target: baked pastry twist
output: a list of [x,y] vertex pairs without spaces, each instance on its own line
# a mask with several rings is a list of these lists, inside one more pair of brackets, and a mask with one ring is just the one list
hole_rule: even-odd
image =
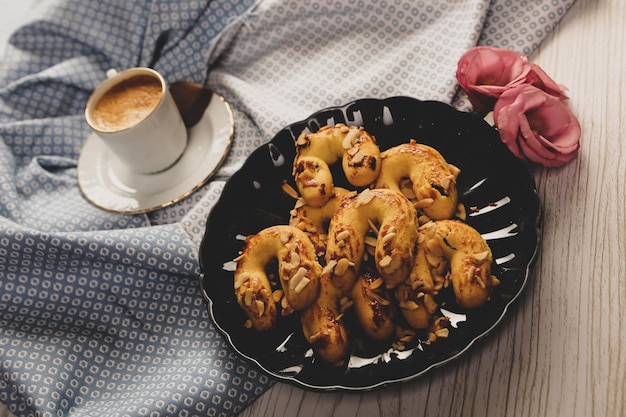
[[296,156],[294,160],[293,175],[300,194],[306,203],[314,207],[320,207],[326,203],[334,191],[334,180],[329,167],[341,158],[343,171],[348,182],[356,187],[364,187],[373,182],[379,176],[381,158],[379,148],[374,137],[360,127],[338,124],[334,126],[325,126],[315,133],[303,133],[295,140]]
[[275,225],[262,230],[258,233],[247,238],[245,248],[237,260],[237,265],[234,276],[234,287],[237,301],[248,316],[254,328],[261,331],[270,329],[274,326],[277,316],[277,307],[272,295],[272,286],[267,274],[268,265],[274,260],[278,260],[278,273],[281,286],[289,306],[296,310],[302,310],[315,301],[319,293],[319,279],[322,269],[317,260],[315,248],[306,234],[297,228],[285,225]]
[[425,240],[423,244],[426,249],[426,262],[432,267],[437,267],[438,260],[447,262],[449,266],[449,280],[458,303],[464,308],[475,308],[481,306],[489,299],[493,286],[499,283],[496,277],[491,274],[491,266],[493,259],[490,248],[478,231],[466,223],[455,220],[439,220],[441,221],[430,222],[420,227],[425,232]]
[[397,191],[401,190],[400,185],[402,180],[406,178],[410,179],[416,202],[416,208],[433,220],[449,219],[455,215],[458,203],[458,194],[456,186],[456,179],[460,170],[447,162],[439,152],[432,147],[412,141],[388,149],[382,153],[382,161],[381,172],[374,184],[374,188],[387,188]]
[[342,297],[342,292],[337,289],[330,281],[329,276],[322,276],[320,282],[320,290],[319,297],[307,308],[302,313],[301,318],[303,333],[308,342],[313,346],[315,350],[322,359],[327,362],[336,365],[341,365],[347,355],[349,346],[349,338],[344,324],[342,320],[343,315],[341,311],[340,301]]
[[396,327],[395,318],[395,305],[392,301],[390,290],[386,288],[382,279],[377,273],[369,270],[365,270],[360,273],[356,283],[353,287],[351,293],[354,308],[357,319],[361,327],[370,338],[374,340],[385,340],[394,335]]
[[330,223],[325,259],[326,265],[322,273],[330,274],[333,284],[342,291],[348,292],[354,285],[362,263],[365,251],[365,236],[372,227],[377,233],[376,245],[374,254],[375,266],[388,288],[392,288],[404,281],[412,266],[417,233],[416,210],[403,194],[387,189],[366,189],[357,195],[345,197]]

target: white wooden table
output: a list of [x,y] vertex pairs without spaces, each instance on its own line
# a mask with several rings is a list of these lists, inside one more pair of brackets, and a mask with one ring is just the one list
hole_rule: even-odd
[[570,88],[570,107],[582,123],[583,133],[579,157],[561,169],[535,169],[534,173],[544,210],[542,251],[529,286],[504,323],[484,341],[459,360],[414,381],[366,393],[313,393],[280,382],[247,408],[240,416],[316,416],[389,416],[490,416],[609,417],[626,416],[626,64],[626,2],[622,0],[579,0],[531,60],[541,65],[554,79]]

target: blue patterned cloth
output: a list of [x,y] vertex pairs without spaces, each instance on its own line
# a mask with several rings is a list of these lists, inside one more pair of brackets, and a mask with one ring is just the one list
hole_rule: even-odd
[[[235,416],[273,383],[267,376],[235,355],[211,324],[199,286],[198,246],[203,236],[207,217],[229,176],[239,168],[251,151],[272,137],[280,128],[317,110],[359,98],[404,95],[445,101],[465,110],[470,105],[458,91],[454,76],[457,60],[466,49],[477,44],[500,46],[530,54],[566,13],[574,0],[431,0],[331,0],[267,1],[243,0],[102,0],[44,0],[12,38],[0,65],[0,402],[18,416],[166,416]],[[81,114],[89,94],[111,68],[121,69],[139,65],[155,66],[169,81],[184,80],[205,83],[229,100],[235,115],[235,140],[225,163],[207,185],[177,204],[149,214],[127,215],[108,213],[87,203],[77,187],[76,162],[88,132]]]

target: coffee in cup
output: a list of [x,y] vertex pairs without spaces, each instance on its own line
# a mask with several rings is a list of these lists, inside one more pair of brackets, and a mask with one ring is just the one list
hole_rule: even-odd
[[143,174],[160,172],[170,167],[180,158],[186,146],[187,134],[182,118],[163,78],[158,72],[149,68],[137,67],[118,72],[114,72],[94,90],[85,107],[85,118],[88,124],[114,155],[132,171]]

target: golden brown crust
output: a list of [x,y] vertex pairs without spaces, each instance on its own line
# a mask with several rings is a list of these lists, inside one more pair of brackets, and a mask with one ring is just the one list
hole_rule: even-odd
[[388,291],[379,275],[370,270],[360,272],[358,279],[351,292],[355,312],[358,322],[368,336],[374,340],[384,340],[389,338],[394,335],[396,329],[394,304],[391,300],[391,295]]
[[301,319],[302,323],[303,333],[307,340],[314,348],[320,357],[327,362],[336,365],[342,365],[348,353],[349,343],[347,332],[342,320],[343,315],[341,311],[340,302],[342,294],[330,281],[328,277],[321,276],[320,293],[318,298],[307,308],[302,313]]
[[430,146],[419,144],[412,140],[408,143],[399,145],[386,150],[382,154],[381,172],[375,183],[375,188],[388,188],[401,192],[401,184],[404,179],[411,180],[416,207],[430,218],[436,220],[452,218],[456,213],[458,201],[458,195],[456,187],[456,178],[459,173],[458,168],[448,164],[439,152]]
[[293,175],[300,194],[306,203],[314,207],[320,207],[326,203],[334,191],[334,183],[329,165],[333,164],[341,157],[343,171],[349,183],[356,187],[362,187],[370,184],[377,178],[380,171],[381,161],[380,151],[375,139],[361,127],[338,124],[334,126],[325,126],[315,133],[302,133],[296,140],[296,156],[294,160]]
[[438,255],[436,247],[440,249],[441,257],[449,263],[449,279],[454,291],[457,300],[460,305],[467,308],[475,308],[481,306],[489,299],[493,285],[497,283],[497,279],[491,275],[492,254],[489,246],[476,229],[463,222],[455,220],[442,220],[427,224],[422,227],[426,235],[424,246],[431,248],[429,264],[434,264]]
[[241,255],[237,260],[237,266],[234,277],[234,285],[237,301],[247,314],[254,328],[258,330],[267,330],[272,328],[276,320],[276,304],[272,296],[272,287],[266,272],[269,263],[276,259],[278,263],[278,271],[280,283],[289,306],[295,310],[300,310],[306,308],[317,298],[319,291],[319,277],[322,269],[317,260],[315,248],[306,234],[302,231],[294,227],[283,225],[275,225],[267,228],[247,238],[245,247]]
[[317,250],[318,256],[323,257],[326,250],[327,234],[330,220],[339,207],[344,196],[355,193],[340,187],[335,187],[334,192],[323,206],[319,207],[314,207],[307,204],[303,199],[299,198],[290,213],[290,218],[289,225],[299,228],[309,235]]
[[409,325],[415,329],[427,329],[431,324],[437,309],[437,304],[434,297],[437,293],[432,276],[432,266],[428,263],[425,245],[419,243],[413,267],[406,281],[396,288],[396,299],[403,315]]
[[342,291],[349,291],[355,283],[365,252],[365,236],[372,227],[377,229],[378,234],[374,256],[375,265],[387,287],[392,288],[405,280],[413,263],[415,243],[417,232],[415,207],[401,194],[387,189],[365,190],[357,195],[346,197],[330,222],[324,272],[330,274],[333,284]]

